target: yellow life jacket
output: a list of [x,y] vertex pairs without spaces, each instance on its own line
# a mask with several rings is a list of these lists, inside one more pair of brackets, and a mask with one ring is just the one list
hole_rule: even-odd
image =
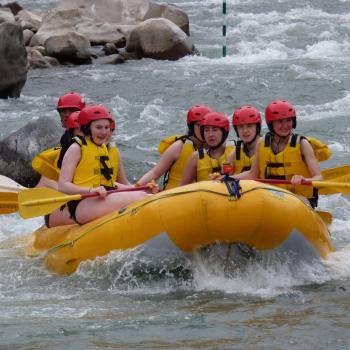
[[254,156],[253,154],[251,157],[246,154],[244,147],[243,141],[239,139],[236,143],[234,158],[235,169],[234,174],[238,174],[248,170],[250,170]]
[[[271,147],[272,136],[269,132],[260,143],[259,150],[259,169],[261,178],[274,179],[283,179],[290,180],[295,175],[301,175],[305,177],[309,177],[311,176],[302,156],[300,143],[303,138],[306,138],[297,134],[292,134],[289,142],[285,149],[277,154],[274,154]],[[294,193],[302,195],[308,198],[317,198],[317,190],[311,187],[298,185],[277,185],[280,187],[285,188]],[[322,153],[325,154],[324,147]]]
[[170,146],[178,140],[184,140],[189,138],[185,135],[176,134],[167,137],[160,141],[159,145],[158,146],[158,151],[161,156],[166,150]]
[[185,135],[173,135],[166,138],[161,141],[158,148],[160,154],[162,154],[170,145],[179,140],[183,141],[183,146],[179,157],[164,176],[163,181],[163,189],[169,189],[173,188],[178,187],[181,180],[184,169],[189,158],[196,149],[191,139],[190,139]]
[[313,137],[311,137],[307,136],[306,139],[308,140],[312,147],[314,151],[316,158],[319,162],[325,161],[329,159],[332,153],[331,152],[328,146],[324,144],[319,140]]
[[60,170],[57,165],[58,160],[60,156],[61,151],[61,147],[55,147],[44,151],[33,158],[32,163],[32,168],[41,175],[54,181],[58,181]]
[[104,144],[99,146],[92,142],[89,137],[83,138],[74,137],[74,141],[80,145],[82,154],[81,159],[76,168],[72,183],[85,187],[97,187],[102,185],[107,186],[114,187],[114,182],[116,181],[118,172],[118,165],[119,153],[117,147],[108,147]]
[[230,145],[225,147],[225,152],[218,159],[212,158],[206,151],[202,156],[200,151],[198,152],[197,167],[197,182],[201,181],[205,181],[209,180],[209,175],[213,173],[217,172],[221,173],[221,165],[228,162],[228,158],[230,154],[234,148],[234,145]]

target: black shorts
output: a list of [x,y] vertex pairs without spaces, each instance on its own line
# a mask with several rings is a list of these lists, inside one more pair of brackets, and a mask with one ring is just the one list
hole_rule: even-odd
[[44,216],[44,221],[47,228],[50,228],[49,223],[50,214],[48,214]]
[[76,223],[81,224],[77,221],[76,216],[76,211],[77,207],[81,201],[81,199],[79,200],[69,201],[67,204],[68,209],[70,216]]

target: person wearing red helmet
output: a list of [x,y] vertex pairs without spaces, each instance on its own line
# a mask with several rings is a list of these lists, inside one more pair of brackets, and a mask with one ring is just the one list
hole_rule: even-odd
[[326,145],[321,146],[323,156],[319,157],[318,152],[318,147],[314,148],[308,138],[293,133],[293,129],[297,126],[297,116],[295,108],[288,100],[274,100],[268,104],[265,110],[265,118],[270,132],[266,134],[264,138],[257,143],[255,153],[255,157],[250,170],[236,176],[238,178],[251,178],[286,179],[291,181],[291,185],[279,185],[297,194],[306,202],[306,197],[312,207],[317,207],[317,190],[300,184],[305,180],[323,180],[319,165],[318,160],[326,160],[331,155]]
[[65,131],[60,140],[60,146],[52,148],[43,152],[34,158],[32,162],[33,169],[37,171],[41,176],[41,177],[36,187],[47,187],[57,189],[57,181],[61,163],[65,152],[71,144],[71,139],[73,135],[72,131],[68,131],[72,128],[67,127],[67,121],[70,115],[74,112],[79,112],[85,105],[84,100],[78,92],[69,92],[62,95],[59,99],[56,108],[60,116],[61,124]]
[[249,105],[244,105],[235,110],[232,117],[232,124],[239,139],[235,144],[235,148],[229,156],[229,161],[233,167],[233,172],[237,174],[249,170],[251,167],[252,161],[254,157],[255,147],[260,138],[261,125],[262,123],[260,113],[257,108]]
[[67,120],[71,113],[82,110],[85,106],[85,102],[84,100],[79,93],[75,92],[70,92],[63,94],[59,99],[57,105],[57,110],[60,116],[61,122],[63,128],[66,128],[66,124]]
[[[117,148],[108,146],[112,130],[115,129],[115,121],[108,109],[101,105],[90,105],[82,109],[78,116],[79,126],[85,137],[80,138],[74,138],[74,142],[67,151],[63,159],[58,184],[59,191],[69,194],[80,194],[94,192],[98,193],[99,197],[88,198],[81,200],[68,202],[67,207],[60,213],[56,211],[50,215],[49,224],[50,227],[61,225],[70,224],[73,220],[80,224],[87,223],[108,213],[119,209],[145,197],[147,193],[142,191],[136,192],[130,192],[114,193],[107,196],[107,190],[114,188],[116,183],[122,188],[132,187],[128,181],[125,175],[122,161]],[[68,210],[70,217],[66,218]]]
[[200,131],[200,121],[207,113],[212,112],[211,108],[205,105],[194,105],[188,110],[187,119],[188,133],[185,135],[174,135],[162,140],[158,148],[161,155],[161,158],[155,166],[138,180],[137,185],[144,185],[153,180],[156,180],[164,174],[163,189],[169,189],[179,186],[184,168],[188,159],[195,150],[203,148],[204,144]]
[[195,181],[202,181],[209,180],[212,174],[221,172],[222,165],[228,162],[228,157],[232,150],[233,146],[226,146],[225,142],[229,132],[229,120],[224,114],[216,112],[210,112],[203,117],[200,123],[200,130],[202,138],[205,140],[206,145],[206,149],[205,153],[202,148],[192,154],[187,163],[181,180],[180,185],[185,185]]

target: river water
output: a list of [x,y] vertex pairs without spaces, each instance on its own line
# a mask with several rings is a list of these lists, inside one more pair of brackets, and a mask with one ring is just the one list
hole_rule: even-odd
[[[26,236],[41,225],[41,218],[23,220],[16,214],[0,216],[0,349],[350,349],[350,305],[350,198],[338,194],[321,198],[320,209],[332,211],[334,218],[330,231],[337,251],[326,261],[301,266],[296,272],[278,264],[267,267],[255,265],[228,278],[222,273],[203,265],[200,259],[180,259],[177,266],[164,264],[155,268],[135,251],[113,252],[106,257],[82,264],[76,273],[68,277],[55,276],[46,270],[41,259],[30,259],[25,256],[24,247]],[[221,2],[217,0],[172,0],[189,14],[193,40],[202,55],[184,58],[175,62],[164,62],[147,59],[128,62],[122,65],[93,65],[30,71],[21,98],[16,100],[0,100],[0,137],[4,137],[38,116],[47,116],[58,119],[55,107],[58,97],[64,92],[72,90],[81,92],[89,103],[102,103],[109,107],[117,120],[117,130],[114,140],[122,152],[129,179],[138,178],[157,161],[157,145],[162,136],[185,131],[185,112],[192,104],[205,103],[229,115],[241,104],[253,104],[262,111],[269,101],[276,98],[286,98],[295,104],[298,114],[298,131],[304,134],[315,136],[328,143],[334,155],[322,168],[349,163],[350,61],[350,0],[228,0],[227,5],[227,58],[221,58],[223,40],[220,33],[223,20]],[[37,0],[22,0],[21,4],[28,9],[48,9],[55,1]]]

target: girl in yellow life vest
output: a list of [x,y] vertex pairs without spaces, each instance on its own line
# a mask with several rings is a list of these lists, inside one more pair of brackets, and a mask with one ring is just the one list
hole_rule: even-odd
[[194,105],[188,110],[187,119],[188,133],[189,134],[177,137],[172,137],[171,145],[167,147],[157,164],[137,181],[137,185],[141,186],[146,184],[153,180],[156,180],[164,174],[164,189],[168,189],[178,187],[187,161],[194,151],[203,147],[204,143],[200,131],[200,127],[199,125],[202,118],[208,113],[212,111],[207,105]]
[[323,180],[319,165],[312,146],[306,137],[291,133],[292,129],[296,128],[296,112],[294,106],[289,102],[285,100],[275,100],[268,104],[265,110],[265,118],[270,132],[262,139],[256,145],[255,157],[250,170],[236,176],[238,178],[257,178],[286,179],[291,181],[291,186],[280,185],[301,196],[302,199],[307,198],[314,208],[317,204],[317,192],[311,187],[305,186],[301,186],[302,180]]
[[67,216],[63,214],[59,215],[56,210],[56,215],[51,214],[50,221],[50,227],[61,225],[70,224],[73,220],[81,225],[143,198],[148,195],[144,192],[130,192],[114,193],[107,196],[106,189],[114,186],[115,181],[122,183],[121,187],[131,187],[125,176],[121,159],[117,149],[107,147],[112,131],[115,127],[115,123],[114,119],[107,109],[100,105],[92,105],[84,108],[79,114],[78,119],[84,138],[77,139],[68,149],[63,159],[58,184],[59,190],[67,194],[80,194],[92,192],[98,193],[99,197],[88,198],[81,200],[68,202],[68,210],[71,218],[67,221]]
[[192,154],[187,163],[180,184],[185,185],[195,181],[204,181],[210,179],[210,174],[216,173],[220,173],[222,165],[228,162],[228,158],[234,146],[226,147],[225,141],[229,133],[229,119],[223,114],[215,112],[210,112],[201,121],[200,126],[201,134],[206,143],[207,147],[207,151],[199,150]]
[[236,143],[235,148],[231,153],[229,157],[229,161],[233,167],[233,172],[236,174],[249,170],[253,161],[256,144],[260,139],[261,124],[262,124],[260,113],[254,106],[244,105],[235,110],[232,117],[232,124],[239,139]]

